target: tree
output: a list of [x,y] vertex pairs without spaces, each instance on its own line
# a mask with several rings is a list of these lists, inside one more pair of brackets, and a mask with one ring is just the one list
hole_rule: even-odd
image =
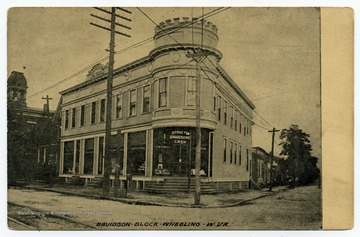
[[31,170],[30,168],[34,162],[29,155],[29,149],[32,147],[29,130],[29,126],[28,125],[20,113],[10,106],[8,106],[8,127],[7,138],[8,146],[7,144],[8,160],[8,184],[14,184],[19,179],[24,179],[31,178]]
[[282,129],[280,136],[282,149],[280,155],[285,155],[287,157],[283,166],[287,168],[287,175],[290,179],[290,186],[295,187],[298,185],[302,185],[310,183],[314,181],[317,176],[318,172],[316,166],[316,160],[311,155],[311,150],[312,150],[309,138],[311,136],[300,129],[298,125],[291,125],[289,129]]

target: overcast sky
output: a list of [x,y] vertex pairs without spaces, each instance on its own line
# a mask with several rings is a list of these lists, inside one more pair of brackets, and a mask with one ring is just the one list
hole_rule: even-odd
[[[317,8],[232,8],[206,19],[217,25],[219,38],[218,48],[224,55],[220,63],[237,84],[255,104],[254,122],[258,125],[253,128],[253,146],[260,146],[269,152],[271,148],[271,134],[266,131],[274,126],[278,129],[288,128],[292,124],[297,124],[310,135],[314,156],[320,156],[320,36],[319,28],[320,14]],[[108,54],[105,50],[109,44],[109,33],[88,24],[93,20],[89,13],[101,14],[91,8],[13,8],[8,11],[8,77],[12,71],[22,71],[28,80],[28,106],[41,108],[44,101],[40,98],[47,95],[52,96],[51,109],[55,109],[59,99],[59,92],[85,80],[89,65]],[[116,51],[121,50],[153,36],[155,25],[136,9],[132,8],[131,39],[117,36],[116,43]],[[199,17],[202,13],[202,8],[141,8],[157,23],[170,18],[189,16]],[[115,56],[115,68],[145,55],[154,47],[152,42]],[[83,73],[47,91],[34,96],[34,94],[77,73],[84,69]],[[282,151],[277,145],[280,141],[276,135],[275,155]],[[204,8],[205,14],[218,8]]]

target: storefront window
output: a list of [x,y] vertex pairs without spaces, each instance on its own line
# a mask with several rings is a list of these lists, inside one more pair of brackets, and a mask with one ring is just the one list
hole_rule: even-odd
[[103,168],[104,154],[104,137],[99,137],[98,152],[99,153],[98,160],[98,173],[100,176],[103,172]]
[[91,174],[93,173],[93,169],[94,151],[94,138],[89,138],[91,139],[85,139],[85,146],[84,163],[84,174]]
[[131,133],[128,134],[128,149],[127,170],[127,174],[141,175],[145,175],[145,170],[146,166],[145,162],[146,150],[146,133],[144,130],[143,132],[139,132]]
[[[156,175],[186,176],[190,174],[194,176],[195,170],[195,130],[194,128],[172,127],[167,128],[154,129],[154,143],[153,174]],[[205,129],[202,129],[201,162],[200,166],[201,168],[200,174],[208,176],[209,143],[209,131]]]
[[70,141],[68,142],[64,142],[64,155],[63,172],[65,174],[72,174],[73,170],[74,149],[74,141]]
[[80,140],[76,140],[75,143],[76,141],[76,150],[75,165],[75,174],[79,174],[79,169],[80,153]]
[[124,174],[123,173],[123,164],[124,144],[124,135],[119,133],[116,135],[112,135],[111,138],[111,174],[115,174],[115,168],[116,164],[120,165],[120,175]]

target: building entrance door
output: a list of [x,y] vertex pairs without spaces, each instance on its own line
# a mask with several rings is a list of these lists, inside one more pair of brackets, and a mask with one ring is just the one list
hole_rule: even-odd
[[189,162],[188,164],[189,156],[189,151],[188,144],[177,144],[175,145],[174,146],[173,165],[173,169],[172,174],[175,176],[187,176],[189,172]]

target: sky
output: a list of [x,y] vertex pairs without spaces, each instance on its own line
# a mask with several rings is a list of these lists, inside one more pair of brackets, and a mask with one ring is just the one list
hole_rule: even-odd
[[[218,48],[223,54],[221,65],[255,105],[253,135],[253,146],[260,146],[267,151],[271,151],[271,134],[267,131],[273,127],[277,129],[289,128],[291,124],[297,124],[305,132],[309,134],[314,156],[321,157],[320,138],[320,33],[320,13],[318,8],[248,8],[232,7],[207,19],[217,26],[219,39]],[[90,17],[91,13],[103,15],[93,8],[13,8],[8,11],[8,38],[7,77],[13,71],[23,71],[28,81],[28,93],[27,102],[29,107],[41,108],[44,102],[41,98],[48,95],[54,99],[50,103],[51,109],[55,109],[60,97],[59,92],[85,80],[91,64],[108,55],[109,33],[89,24],[96,19]],[[131,31],[121,30],[132,35],[131,38],[116,36],[116,52],[153,37],[155,25],[136,8],[126,8],[132,11]],[[187,16],[197,17],[217,9],[218,7],[210,8],[150,8],[141,8],[154,22],[159,23],[171,18]],[[147,55],[154,46],[153,41],[115,56],[115,68]],[[280,153],[278,133],[275,140],[275,156]],[[42,91],[65,79],[69,79],[50,89]]]

